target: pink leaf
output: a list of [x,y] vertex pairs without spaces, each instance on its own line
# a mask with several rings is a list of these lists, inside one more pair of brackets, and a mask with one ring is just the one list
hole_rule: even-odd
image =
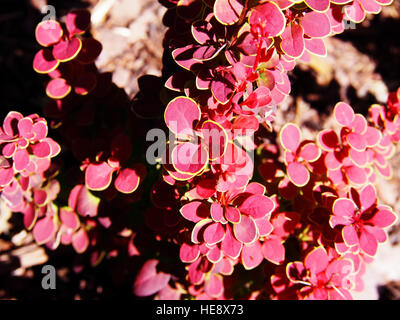
[[45,47],[55,44],[60,41],[63,34],[63,30],[61,26],[57,21],[53,20],[47,20],[39,23],[36,27],[35,31],[35,35],[37,42],[41,45]]
[[14,155],[14,167],[16,171],[20,171],[24,170],[29,163],[29,155],[26,149],[18,149]]
[[33,235],[35,239],[38,244],[43,244],[49,241],[53,236],[56,230],[56,226],[53,220],[53,217],[49,216],[47,216],[41,219],[42,220],[37,221],[33,229]]
[[221,23],[225,25],[231,25],[237,22],[238,21],[243,9],[243,5],[237,0],[216,0],[214,4],[214,14],[216,19]]
[[115,188],[122,193],[128,194],[133,192],[138,188],[140,180],[140,178],[138,174],[135,169],[130,168],[126,168],[122,170],[121,170],[118,175],[114,183],[115,184]]
[[310,178],[310,176],[309,172],[305,166],[297,162],[293,162],[288,164],[287,169],[288,176],[292,183],[299,187],[305,186],[308,182]]
[[250,13],[249,21],[250,25],[254,25],[259,24],[263,27],[263,32],[266,36],[275,37],[280,35],[284,30],[286,24],[286,20],[280,8],[273,2],[266,2],[266,3],[256,6],[254,10]]
[[346,175],[349,180],[354,184],[358,185],[362,185],[366,183],[368,178],[366,173],[363,168],[361,168],[354,166],[350,166],[345,168]]
[[372,257],[376,255],[378,244],[377,240],[374,235],[369,232],[365,229],[364,228],[361,232],[359,242],[360,247],[363,252]]
[[358,235],[356,229],[351,225],[345,225],[342,231],[342,236],[347,246],[353,246],[358,244],[359,242]]
[[282,40],[280,46],[283,52],[288,56],[292,58],[296,58],[300,57],[303,53],[305,48],[304,40],[303,35],[304,37],[304,31],[302,26],[292,23],[290,23],[282,34],[281,36]]
[[207,206],[201,202],[197,201],[193,201],[181,207],[180,212],[184,218],[195,223],[196,223],[208,217],[209,215],[209,210]]
[[224,210],[222,206],[218,203],[217,202],[213,202],[211,205],[210,211],[212,219],[217,222],[220,222],[223,218],[223,214]]
[[319,149],[315,143],[310,142],[303,145],[301,147],[300,151],[298,155],[309,162],[313,162],[317,160],[320,157],[321,153],[320,149]]
[[269,214],[274,210],[275,206],[274,202],[270,199],[267,197],[263,195],[254,195],[249,197],[240,205],[239,210],[243,213],[251,216],[252,218],[257,219],[264,217]]
[[241,221],[233,226],[234,236],[235,234],[236,239],[243,243],[251,243],[256,240],[257,236],[257,228],[254,220],[250,217],[242,214]]
[[206,227],[203,234],[204,240],[208,245],[213,245],[222,241],[225,235],[225,231],[223,226],[218,222],[216,222]]
[[360,193],[360,200],[362,209],[365,210],[369,209],[371,206],[375,205],[377,201],[375,187],[374,189],[373,185],[369,184],[362,189]]
[[206,282],[204,286],[205,291],[208,296],[216,298],[222,295],[224,290],[224,286],[223,284],[222,277],[219,275],[211,273],[210,278],[206,281]]
[[88,30],[88,28],[90,24],[90,13],[88,10],[82,9],[76,9],[74,10],[69,12],[66,17],[65,19],[65,23],[70,36],[74,36],[75,35],[84,33],[87,28]]
[[62,223],[62,224],[71,229],[76,230],[79,228],[80,222],[80,221],[76,213],[71,210],[67,208],[60,208],[60,219]]
[[264,258],[273,263],[278,265],[282,263],[284,261],[285,257],[285,250],[284,246],[279,239],[267,239],[263,244],[262,251]]
[[380,206],[377,211],[372,218],[367,221],[373,224],[373,225],[381,228],[385,228],[390,226],[394,224],[397,220],[397,218],[396,214],[391,211],[389,207]]
[[330,33],[330,22],[328,17],[326,14],[314,11],[305,14],[305,15],[301,20],[301,25],[304,29],[304,33],[310,37],[315,38],[322,38],[328,36]]
[[179,136],[189,136],[193,135],[193,130],[195,122],[199,120],[201,115],[200,110],[198,106],[192,99],[185,97],[178,97],[174,99],[167,105],[164,116],[166,124],[171,131]]
[[297,149],[300,144],[301,134],[299,128],[295,125],[291,123],[289,123],[284,125],[280,132],[279,137],[281,144],[284,148],[294,153],[295,153]]
[[317,274],[325,270],[328,265],[329,261],[328,255],[327,254],[323,247],[319,247],[314,249],[305,257],[304,264],[306,268],[312,272],[312,274]]
[[251,244],[244,244],[242,251],[241,259],[243,265],[246,270],[250,270],[256,268],[262,261],[263,260],[262,249],[261,245],[259,241],[256,241]]
[[172,151],[172,162],[173,166],[179,173],[188,174],[194,175],[200,173],[207,166],[209,158],[208,151],[202,145],[196,144],[190,142],[180,143],[181,144],[176,145]]
[[75,208],[76,212],[80,215],[84,217],[88,216],[89,217],[93,217],[97,216],[99,203],[100,203],[100,198],[95,197],[85,186],[78,185],[71,191],[71,195],[74,191],[76,194],[76,199],[71,199],[71,204],[73,204],[73,200],[75,200],[75,206],[70,208]]
[[83,227],[82,228],[77,231],[77,232],[73,234],[72,239],[72,245],[75,250],[77,253],[81,253],[85,252],[89,245],[89,239],[87,233]]
[[184,242],[180,248],[180,252],[179,255],[182,262],[187,263],[191,263],[195,261],[199,257],[200,253],[199,246],[197,245],[190,245],[185,243]]
[[353,132],[351,132],[351,133],[347,135],[347,141],[351,147],[358,151],[364,151],[367,146],[367,143],[363,136],[357,133]]
[[321,39],[315,38],[311,38],[313,39],[305,39],[305,48],[311,53],[321,56],[326,56],[327,52],[327,50],[323,40]]
[[334,214],[334,215],[351,219],[354,216],[356,208],[354,203],[352,200],[345,198],[340,198],[336,200],[335,199],[332,210]]
[[52,52],[54,57],[61,62],[65,62],[69,61],[73,59],[77,56],[80,51],[82,47],[82,41],[78,38],[73,38],[70,40],[65,40],[58,43],[54,46]]
[[348,104],[341,102],[339,102],[335,107],[333,112],[336,120],[340,125],[346,127],[350,127],[354,119],[355,115],[353,109]]
[[5,186],[9,184],[12,180],[14,176],[14,171],[12,167],[8,168],[0,168],[0,186],[4,187]]
[[41,50],[37,52],[33,60],[33,67],[36,72],[41,73],[49,73],[55,70],[59,65],[59,61],[55,59],[50,49],[42,49]]
[[221,248],[224,254],[232,258],[232,259],[236,259],[239,255],[241,251],[242,247],[242,243],[235,239],[235,238],[229,225],[226,226],[225,236],[221,244]]
[[140,296],[138,297],[150,296],[156,293],[165,287],[168,283],[170,279],[170,275],[163,272],[158,272],[157,270],[158,260],[152,259],[145,262],[138,274],[136,278],[134,283],[133,288],[135,295]]
[[71,87],[64,78],[56,78],[49,81],[46,87],[46,93],[50,98],[55,99],[62,99],[67,96],[70,92],[71,91]]
[[329,0],[304,0],[305,3],[313,10],[319,12],[324,12],[328,10],[330,2]]
[[225,208],[225,219],[232,223],[239,223],[241,219],[241,214],[238,208],[237,208],[229,206]]
[[91,190],[99,191],[104,190],[108,188],[110,184],[112,179],[112,175],[115,169],[111,167],[105,162],[98,162],[89,164],[85,172],[85,179],[87,188]]

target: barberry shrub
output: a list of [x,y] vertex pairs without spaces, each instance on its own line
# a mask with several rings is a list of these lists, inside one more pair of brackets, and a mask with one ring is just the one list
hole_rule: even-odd
[[[379,202],[374,184],[378,175],[388,179],[393,175],[390,163],[400,137],[400,90],[389,95],[387,105],[372,105],[367,116],[356,113],[346,102],[338,102],[332,111],[337,126],[321,130],[313,140],[304,139],[302,129],[294,123],[287,123],[277,130],[272,124],[280,103],[290,94],[291,86],[288,74],[299,61],[308,62],[311,55],[326,56],[324,38],[343,32],[348,21],[360,24],[368,13],[377,13],[392,1],[364,0],[266,1],[229,0],[162,0],[167,9],[163,22],[168,26],[164,41],[163,85],[145,77],[139,83],[141,93],[131,102],[111,81],[109,75],[98,71],[94,63],[103,46],[89,35],[90,15],[86,10],[75,10],[66,15],[64,24],[54,21],[40,22],[36,29],[36,39],[43,48],[35,55],[33,66],[36,71],[50,77],[45,90],[51,99],[43,110],[58,141],[48,138],[48,121],[36,114],[25,117],[17,112],[9,112],[0,131],[1,166],[0,171],[1,198],[15,212],[22,212],[26,229],[31,230],[37,242],[51,249],[71,244],[77,253],[87,255],[91,264],[96,265],[107,259],[118,259],[134,274],[133,291],[136,296],[163,299],[352,299],[352,291],[363,291],[363,273],[376,254],[379,244],[387,241],[387,230],[398,220],[391,208]],[[156,126],[168,129],[170,138],[164,145],[166,152],[153,166],[146,162],[145,132]],[[125,261],[136,257],[134,266]]]

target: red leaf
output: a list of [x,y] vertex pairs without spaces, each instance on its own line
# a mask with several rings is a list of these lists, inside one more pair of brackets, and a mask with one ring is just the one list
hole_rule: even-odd
[[89,64],[95,62],[95,61],[100,54],[102,50],[102,45],[100,42],[93,38],[86,38],[82,40],[82,47],[77,57],[77,58],[81,63],[85,64]]
[[39,158],[46,158],[51,156],[52,150],[49,144],[46,141],[42,141],[40,142],[30,146],[32,150],[34,155]]

